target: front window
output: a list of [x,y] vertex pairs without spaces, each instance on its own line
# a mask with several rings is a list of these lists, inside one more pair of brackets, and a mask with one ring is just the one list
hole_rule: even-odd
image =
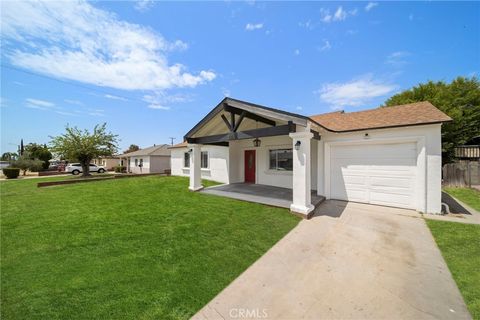
[[201,154],[201,168],[208,168],[208,152],[206,151],[202,151]]
[[189,168],[190,166],[190,153],[186,152],[185,154],[184,152],[184,166],[185,168]]
[[277,149],[275,150],[269,150],[269,166],[270,170],[287,171],[292,171],[293,169],[293,154],[292,149]]
[[135,159],[135,167],[138,167],[138,159]]
[[139,162],[139,167],[143,167],[143,159],[140,159]]

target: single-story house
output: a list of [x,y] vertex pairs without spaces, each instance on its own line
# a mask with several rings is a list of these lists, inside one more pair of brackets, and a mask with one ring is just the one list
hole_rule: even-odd
[[185,142],[171,147],[171,163],[172,175],[190,176],[189,190],[196,191],[202,189],[201,178],[210,179],[228,184],[237,183],[261,184],[292,189],[291,211],[308,216],[314,208],[311,202],[312,191],[327,198],[412,209],[420,212],[441,213],[441,126],[452,119],[428,102],[422,102],[348,113],[342,111],[310,116],[301,115],[226,97],[184,136]]
[[95,159],[92,160],[92,163],[98,166],[103,166],[108,170],[114,170],[115,167],[119,165],[120,165],[120,160],[119,156],[113,156],[109,157],[102,157]]
[[165,144],[160,145],[156,145],[146,148],[138,150],[133,152],[127,153],[120,155],[121,161],[121,165],[127,167],[127,172],[140,174],[141,173],[163,173],[170,170],[170,152],[169,145]]

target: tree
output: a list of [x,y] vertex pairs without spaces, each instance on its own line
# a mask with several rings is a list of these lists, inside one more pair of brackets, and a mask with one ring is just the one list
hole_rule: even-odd
[[24,147],[23,140],[22,138],[21,141],[19,149],[19,155],[23,155],[24,151]]
[[28,152],[32,159],[38,159],[42,161],[43,162],[42,169],[48,169],[49,165],[49,160],[52,159],[52,155],[47,146],[34,143],[29,143],[29,144],[25,146],[25,152]]
[[458,77],[450,83],[442,81],[435,82],[431,81],[416,86],[393,96],[385,102],[385,106],[389,106],[398,105],[422,101],[428,101],[452,118],[453,122],[443,124],[442,129],[442,144],[443,162],[446,163],[452,162],[454,158],[454,147],[462,144],[476,136],[480,135],[480,83],[477,77],[466,78],[464,77]]
[[124,153],[128,153],[140,150],[140,147],[138,145],[132,144],[131,144],[128,149],[124,151]]
[[28,169],[29,170],[34,172],[38,172],[42,169],[43,161],[42,161],[38,159],[33,159],[31,155],[28,151],[24,150],[24,153],[14,161],[13,160],[12,166],[21,169],[23,172],[23,176],[25,176]]
[[87,130],[81,130],[76,127],[70,127],[67,125],[65,134],[55,137],[51,137],[51,150],[55,153],[66,158],[70,161],[77,161],[82,165],[83,176],[89,176],[89,165],[92,159],[102,156],[112,156],[117,150],[118,136],[106,131],[106,122],[102,125],[96,125],[91,133]]
[[7,161],[11,162],[17,159],[18,157],[17,153],[11,152],[5,152],[7,153],[3,153],[1,157],[1,161]]

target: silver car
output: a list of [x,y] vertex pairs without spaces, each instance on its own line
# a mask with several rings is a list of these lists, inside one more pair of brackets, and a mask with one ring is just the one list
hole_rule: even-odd
[[[68,164],[65,170],[66,172],[71,173],[74,175],[77,175],[81,173],[82,172],[82,168],[80,163],[70,163],[72,164]],[[101,166],[98,166],[94,164],[90,164],[89,167],[89,171],[92,172],[105,173],[106,171],[105,167]]]

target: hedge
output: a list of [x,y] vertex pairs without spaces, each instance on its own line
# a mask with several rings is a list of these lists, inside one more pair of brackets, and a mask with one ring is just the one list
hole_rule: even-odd
[[14,179],[18,177],[20,173],[20,169],[18,168],[3,168],[2,170],[4,175],[8,178],[6,179]]

